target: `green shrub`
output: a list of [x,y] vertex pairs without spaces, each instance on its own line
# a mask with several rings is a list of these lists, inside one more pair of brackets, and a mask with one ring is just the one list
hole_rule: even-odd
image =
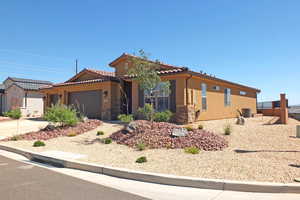
[[198,129],[202,130],[203,129],[203,125],[199,124],[201,125],[198,125]]
[[37,140],[39,141],[35,141],[33,145],[33,147],[36,147],[45,146],[45,143],[43,141]]
[[4,116],[9,117],[15,119],[20,119],[22,115],[21,112],[21,110],[19,109],[13,109],[7,112],[4,112]]
[[196,147],[187,147],[184,149],[185,153],[196,154],[197,154],[201,151]]
[[187,131],[193,131],[193,128],[188,126],[186,127],[185,127]]
[[140,157],[136,160],[136,163],[142,163],[147,162],[147,158],[144,156]]
[[227,124],[224,128],[224,134],[226,135],[230,135],[232,131],[232,128],[230,124]]
[[136,146],[137,150],[141,151],[145,150],[146,146],[144,143],[138,143]]
[[111,144],[112,143],[112,139],[110,138],[104,138],[103,141],[104,144]]
[[150,122],[153,118],[153,116],[155,112],[153,107],[151,107],[153,106],[149,104],[145,104],[143,108],[138,108],[137,112],[135,114],[135,118],[140,119],[149,120]]
[[74,132],[69,132],[71,133],[68,133],[67,137],[68,136],[69,137],[73,137],[78,135]]
[[154,121],[159,122],[169,122],[172,116],[172,112],[168,110],[161,112],[156,112],[154,115]]
[[53,105],[49,108],[47,110],[44,116],[44,119],[50,122],[57,123],[58,123],[62,126],[75,126],[79,121],[76,110],[64,105],[60,104],[55,104],[57,105]]
[[97,135],[96,133],[97,136],[104,135],[104,132],[102,131],[97,131]]
[[13,136],[11,138],[12,141],[17,141],[21,139],[21,136],[17,135]]
[[120,114],[119,116],[118,114],[118,119],[124,123],[128,123],[134,120],[133,117],[134,116],[130,114],[128,115],[124,114]]

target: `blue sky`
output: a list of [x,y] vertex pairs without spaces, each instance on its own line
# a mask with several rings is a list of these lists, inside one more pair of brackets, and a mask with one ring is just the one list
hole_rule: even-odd
[[221,78],[262,89],[258,101],[278,99],[281,92],[286,92],[291,104],[300,104],[300,25],[300,1],[294,0],[253,0],[249,1],[235,0],[147,0],[73,1],[29,1],[1,1],[0,14],[0,80],[4,80],[8,76],[13,76],[62,82],[74,75],[75,58],[79,60],[80,69],[87,67],[113,71],[107,64],[125,52],[132,53],[142,49],[151,54],[151,58],[160,60],[166,63],[188,67],[195,71],[202,70]]

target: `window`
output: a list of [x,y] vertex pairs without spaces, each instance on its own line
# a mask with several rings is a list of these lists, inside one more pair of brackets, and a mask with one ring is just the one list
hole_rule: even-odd
[[207,110],[207,85],[204,83],[202,83],[201,86],[202,103],[202,110]]
[[169,101],[170,103],[169,94],[170,93],[163,91],[163,84],[165,83],[159,83],[155,89],[153,90],[152,94],[146,91],[144,93],[144,100],[146,105],[146,103],[151,104],[151,102],[155,110],[160,112],[161,111],[167,110],[170,108]]
[[244,91],[240,91],[240,93],[239,91],[240,95],[246,95],[248,93]]
[[224,102],[225,106],[230,106],[231,104],[231,89],[229,88],[225,88],[224,93]]
[[216,91],[219,91],[220,90],[220,86],[213,86],[212,89]]

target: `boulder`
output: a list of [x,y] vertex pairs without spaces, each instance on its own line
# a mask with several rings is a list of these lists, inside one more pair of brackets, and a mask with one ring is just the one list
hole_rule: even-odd
[[183,137],[187,135],[188,133],[187,129],[183,128],[174,128],[172,131],[171,135],[175,137]]
[[56,129],[56,126],[52,124],[49,124],[42,130],[47,131],[52,131]]
[[242,117],[238,117],[236,123],[236,124],[240,125],[244,125],[245,123],[245,119]]
[[136,122],[133,121],[131,122],[126,126],[125,130],[127,133],[131,133],[135,130],[137,129],[138,125]]

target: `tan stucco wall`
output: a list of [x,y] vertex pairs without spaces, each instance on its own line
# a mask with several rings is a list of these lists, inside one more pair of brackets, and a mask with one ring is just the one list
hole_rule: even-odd
[[[237,109],[241,110],[243,108],[249,108],[253,114],[257,112],[256,105],[256,95],[255,91],[244,88],[238,87],[232,84],[227,84],[211,80],[208,80],[196,77],[194,77],[189,80],[188,86],[189,84],[189,103],[195,107],[195,111],[200,110],[200,116],[195,120],[207,120],[228,118],[232,118],[238,115]],[[207,83],[207,110],[203,111],[202,108],[201,83]],[[231,106],[225,106],[224,101],[224,88],[231,88]],[[219,86],[221,90],[217,91],[213,90],[213,86]],[[240,95],[239,92],[244,91],[248,93],[245,95]]]
[[[120,93],[118,89],[119,87],[119,83],[111,82],[98,82],[100,83],[86,84],[81,84],[65,86],[55,87],[51,89],[47,89],[41,90],[46,96],[46,106],[50,106],[50,95],[52,94],[56,94],[61,95],[61,103],[66,104],[68,103],[68,93],[71,92],[87,91],[92,90],[102,90],[102,107],[100,111],[98,112],[101,112],[102,119],[110,120],[111,119],[115,118],[115,116],[119,114],[120,110],[118,99],[120,95],[118,94]],[[107,95],[105,98],[104,92],[107,91]],[[114,108],[112,113],[112,107]]]

